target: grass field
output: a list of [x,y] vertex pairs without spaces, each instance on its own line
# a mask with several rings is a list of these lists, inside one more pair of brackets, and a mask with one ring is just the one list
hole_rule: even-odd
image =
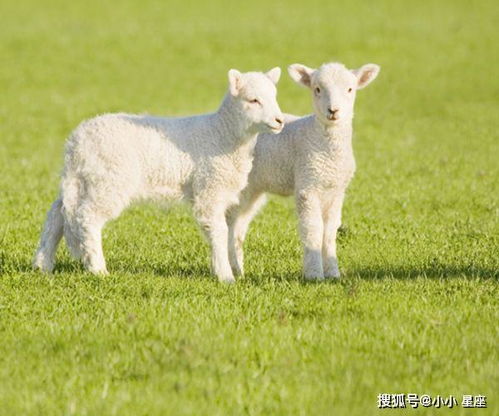
[[[499,415],[498,303],[499,237],[498,213],[499,97],[498,8],[494,1],[400,1],[302,2],[166,1],[122,2],[21,0],[0,5],[0,415],[292,415],[453,414]],[[307,285],[300,277],[301,255],[292,200],[274,198],[253,223],[246,246],[247,276],[232,287],[221,286],[209,274],[209,251],[187,209],[178,206],[168,211],[149,205],[132,208],[106,228],[104,246],[111,276],[104,278],[87,275],[62,247],[55,275],[49,277],[30,272],[30,263],[47,209],[56,196],[64,139],[81,120],[102,112],[117,111],[177,115],[207,112],[216,109],[226,89],[228,68],[265,69],[297,62],[313,66],[335,59],[354,67],[373,61],[383,67],[378,80],[357,95],[354,146],[359,169],[347,195],[344,214],[345,229],[338,240],[342,281]],[[487,395],[489,409],[377,410],[378,393],[411,393],[461,397],[465,394]],[[303,115],[311,110],[308,91],[295,86],[285,72],[278,88],[282,110]]]

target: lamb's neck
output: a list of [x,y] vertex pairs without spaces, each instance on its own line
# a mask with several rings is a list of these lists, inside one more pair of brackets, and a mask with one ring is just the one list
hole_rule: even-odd
[[338,125],[332,126],[326,126],[322,123],[314,116],[315,126],[316,132],[329,143],[330,143],[336,147],[339,146],[350,148],[352,147],[352,122],[350,121]]
[[218,135],[225,140],[226,143],[237,146],[252,142],[256,142],[256,138],[258,133],[252,125],[248,123],[243,114],[238,110],[233,101],[235,99],[229,94],[226,95],[218,111],[213,114],[214,120],[213,126],[217,131]]

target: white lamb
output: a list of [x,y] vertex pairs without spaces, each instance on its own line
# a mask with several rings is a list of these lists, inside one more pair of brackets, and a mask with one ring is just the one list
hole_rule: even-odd
[[148,199],[186,200],[192,203],[194,213],[212,247],[212,269],[220,281],[234,282],[228,256],[228,229],[225,217],[227,209],[238,202],[239,193],[246,185],[251,166],[257,134],[265,131],[280,132],[283,126],[283,116],[276,100],[276,87],[281,71],[277,67],[264,74],[257,72],[241,73],[236,70],[229,70],[229,89],[218,111],[214,113],[183,118],[170,118],[121,114],[107,114],[85,121],[73,131],[67,143],[60,195],[49,212],[34,261],[34,267],[49,272],[53,270],[56,248],[63,234],[73,255],[81,259],[86,269],[93,273],[107,274],[101,239],[101,230],[105,223],[118,215],[134,201]]
[[341,222],[341,212],[345,191],[355,171],[355,162],[352,147],[352,121],[356,90],[366,87],[379,73],[379,65],[367,64],[356,70],[348,70],[344,65],[337,63],[328,63],[315,70],[299,64],[291,65],[288,69],[289,75],[298,83],[311,89],[315,114],[300,118],[290,115],[285,116],[286,126],[276,138],[263,133],[258,136],[252,170],[248,179],[248,185],[241,194],[239,206],[228,213],[229,233],[229,257],[234,274],[239,275],[243,273],[243,244],[249,224],[258,210],[265,202],[265,194],[295,195],[302,242],[304,249],[304,276],[309,279],[336,278],[340,276],[336,253],[336,234]]

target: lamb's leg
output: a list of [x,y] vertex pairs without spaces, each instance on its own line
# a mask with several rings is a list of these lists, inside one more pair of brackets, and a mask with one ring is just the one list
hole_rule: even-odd
[[243,247],[245,239],[250,223],[261,207],[265,204],[266,200],[265,195],[259,194],[260,195],[242,196],[240,205],[230,210],[227,216],[227,220],[229,229],[229,259],[233,273],[237,276],[242,276],[244,273],[244,254]]
[[344,197],[344,193],[340,193],[333,201],[329,210],[325,213],[324,226],[324,234],[322,251],[323,255],[323,260],[324,274],[325,278],[339,278],[340,276],[336,252],[336,243],[337,231],[341,224],[341,213]]
[[103,210],[99,210],[91,201],[83,201],[73,212],[65,211],[65,228],[66,240],[73,254],[80,258],[85,268],[91,273],[96,274],[107,275],[108,273],[102,247],[102,229],[108,218],[103,214]]
[[218,278],[220,282],[233,283],[235,280],[230,265],[228,255],[228,228],[225,215],[226,206],[222,204],[209,204],[207,198],[198,197],[194,205],[194,213],[211,246],[212,253],[211,262],[213,272]]
[[320,200],[316,194],[308,191],[302,190],[297,193],[297,208],[299,219],[299,225],[302,243],[304,250],[304,257],[303,268],[305,278],[311,280],[323,280],[324,276],[322,260],[323,221],[322,216]]
[[102,229],[105,221],[94,219],[86,219],[82,225],[82,239],[80,245],[81,253],[81,257],[84,267],[90,272],[94,274],[108,275],[108,273],[102,247]]
[[57,199],[53,204],[47,215],[47,217],[41,237],[40,242],[33,261],[33,268],[46,272],[52,272],[54,266],[55,254],[59,243],[63,234],[63,218],[61,210],[62,206],[62,202],[61,199]]

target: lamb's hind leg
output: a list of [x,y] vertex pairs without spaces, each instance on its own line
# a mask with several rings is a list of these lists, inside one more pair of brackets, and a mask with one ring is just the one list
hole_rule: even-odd
[[66,218],[65,228],[67,226],[66,235],[66,240],[72,251],[76,256],[80,258],[86,270],[94,274],[98,274],[107,275],[108,273],[102,247],[102,229],[108,218],[88,203],[83,203],[78,209],[74,218]]
[[230,210],[227,216],[229,231],[229,260],[234,274],[241,277],[244,273],[244,252],[243,248],[246,235],[250,224],[256,214],[266,201],[266,196],[261,194],[259,195],[252,195],[251,198],[242,197],[240,205]]
[[63,216],[61,211],[62,205],[61,199],[57,199],[53,204],[47,215],[47,217],[40,240],[39,246],[35,254],[33,262],[33,268],[46,272],[52,272],[54,266],[55,254],[59,243],[63,234]]
[[108,273],[102,247],[102,229],[105,221],[94,219],[84,224],[83,229],[81,246],[81,259],[85,268],[93,274],[98,274],[107,275]]

